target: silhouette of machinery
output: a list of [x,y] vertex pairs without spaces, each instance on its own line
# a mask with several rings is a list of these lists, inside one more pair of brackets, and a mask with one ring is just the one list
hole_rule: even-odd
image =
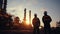
[[9,13],[8,15],[6,11],[7,4],[7,0],[0,0],[0,29],[9,29],[12,23],[12,17]]

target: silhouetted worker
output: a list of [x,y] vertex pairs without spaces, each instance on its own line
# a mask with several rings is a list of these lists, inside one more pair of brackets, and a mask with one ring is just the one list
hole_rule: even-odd
[[40,32],[39,31],[40,21],[38,17],[37,18],[37,14],[34,14],[34,18],[33,18],[32,22],[34,29],[33,33],[36,34],[36,33],[39,34]]
[[47,14],[47,10],[46,12],[45,10],[44,15],[42,19],[42,20],[44,24],[44,30],[45,34],[51,34],[50,22],[52,21],[51,17],[48,15]]

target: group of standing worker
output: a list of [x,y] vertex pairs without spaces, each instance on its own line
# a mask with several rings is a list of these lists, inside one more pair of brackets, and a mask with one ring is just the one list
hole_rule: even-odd
[[[51,34],[51,31],[50,24],[52,20],[50,16],[48,14],[47,16],[47,11],[44,11],[44,17],[43,15],[42,20],[44,24],[44,34]],[[40,24],[40,20],[37,16],[37,14],[34,14],[34,18],[33,18],[32,22],[34,29],[33,34],[40,34],[40,30],[39,32],[40,28],[39,30]]]

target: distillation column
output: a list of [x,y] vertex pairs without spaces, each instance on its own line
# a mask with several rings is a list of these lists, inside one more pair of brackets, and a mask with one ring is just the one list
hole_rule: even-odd
[[31,10],[29,10],[29,22],[31,25]]

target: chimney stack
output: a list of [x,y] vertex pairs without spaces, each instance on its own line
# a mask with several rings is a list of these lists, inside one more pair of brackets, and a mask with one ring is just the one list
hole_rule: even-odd
[[29,22],[31,25],[31,10],[29,10]]

